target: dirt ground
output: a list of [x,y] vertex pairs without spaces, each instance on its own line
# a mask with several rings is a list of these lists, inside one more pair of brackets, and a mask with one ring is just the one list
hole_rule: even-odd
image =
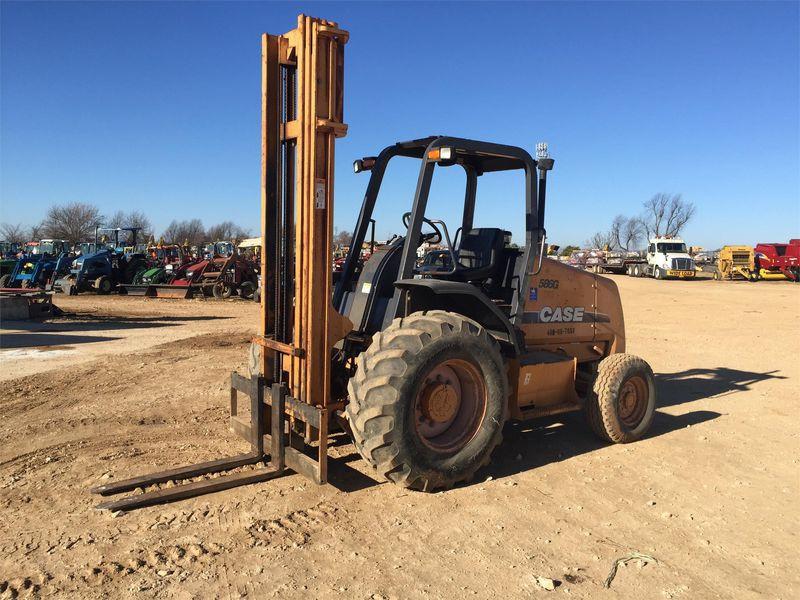
[[[247,449],[227,428],[228,373],[246,370],[246,349],[257,318],[257,305],[240,301],[179,301],[87,296],[56,298],[68,315],[42,324],[5,323],[1,339],[0,502],[0,598],[56,596],[74,598],[475,598],[556,596],[585,598],[796,598],[800,587],[798,552],[800,474],[797,418],[800,395],[800,286],[784,282],[736,283],[660,281],[616,277],[624,302],[629,351],[647,358],[657,375],[660,406],[650,435],[633,445],[613,446],[597,442],[578,416],[509,427],[493,463],[475,482],[444,493],[422,494],[374,481],[351,445],[337,447],[329,485],[318,487],[297,475],[168,505],[115,515],[92,508],[99,500],[86,491],[94,485],[163,468],[235,454]],[[621,565],[609,589],[603,586],[613,562],[634,552],[654,557]],[[545,591],[536,577],[554,579],[555,590]]]

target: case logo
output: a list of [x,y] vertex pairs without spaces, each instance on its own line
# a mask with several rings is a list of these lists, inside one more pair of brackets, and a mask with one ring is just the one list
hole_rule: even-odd
[[547,323],[558,322],[583,322],[585,307],[575,307],[569,306],[552,308],[546,305],[538,312],[539,322]]

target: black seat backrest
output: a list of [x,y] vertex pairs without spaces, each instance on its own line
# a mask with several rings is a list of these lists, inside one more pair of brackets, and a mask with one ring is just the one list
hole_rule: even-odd
[[460,266],[466,269],[481,269],[497,261],[504,246],[504,237],[506,232],[497,228],[474,228],[463,234],[457,253]]

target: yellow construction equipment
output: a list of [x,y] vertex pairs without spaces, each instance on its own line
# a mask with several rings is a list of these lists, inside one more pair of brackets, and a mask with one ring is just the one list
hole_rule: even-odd
[[723,247],[719,252],[714,277],[715,280],[727,280],[742,279],[750,281],[755,281],[759,278],[755,265],[755,255],[753,247],[741,245],[729,245]]

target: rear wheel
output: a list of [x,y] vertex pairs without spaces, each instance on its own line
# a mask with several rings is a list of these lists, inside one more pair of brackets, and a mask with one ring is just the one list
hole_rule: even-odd
[[603,359],[598,365],[597,374],[585,405],[587,418],[592,429],[602,439],[616,443],[626,443],[634,441],[643,436],[649,428],[654,416],[656,401],[656,389],[652,369],[642,358],[628,354],[614,354]]
[[6,274],[1,277],[0,278],[0,288],[4,288],[8,287],[8,284],[10,280],[10,274]]
[[94,286],[98,294],[106,295],[110,293],[113,287],[112,282],[109,277],[105,276],[101,276],[95,280]]
[[380,475],[402,486],[426,491],[450,487],[459,482],[471,479],[479,468],[490,460],[492,450],[500,443],[506,415],[508,396],[505,370],[497,344],[479,324],[460,315],[441,311],[430,311],[395,320],[386,330],[375,335],[369,348],[357,358],[357,373],[349,382],[349,401],[346,412],[356,447],[363,458],[377,470]]
[[256,288],[256,284],[251,281],[243,281],[239,289],[239,294],[241,298],[248,299],[252,298]]

